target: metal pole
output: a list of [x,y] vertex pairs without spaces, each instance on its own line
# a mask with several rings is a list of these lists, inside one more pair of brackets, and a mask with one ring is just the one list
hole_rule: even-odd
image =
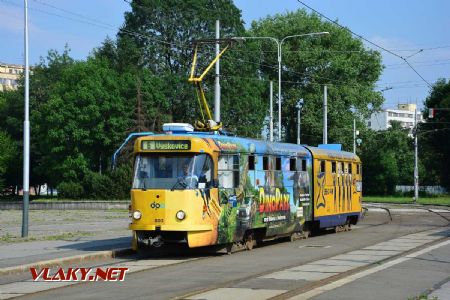
[[[216,122],[220,122],[221,117],[220,116],[220,102],[221,98],[220,81],[220,60],[217,60],[216,64],[215,65],[215,92],[214,113],[214,117]],[[216,31],[215,33],[216,39],[220,39],[220,21],[216,19],[216,25],[215,29]],[[217,57],[220,53],[220,47],[219,43],[216,43],[216,55]]]
[[415,110],[415,118],[414,137],[415,156],[414,163],[414,202],[415,204],[418,200],[419,196],[418,189],[419,191],[419,181],[418,162],[418,133],[417,114],[417,110]]
[[278,43],[278,141],[281,141],[281,133],[282,129],[281,120],[281,45],[278,41],[277,45]]
[[323,105],[323,144],[327,144],[327,87],[325,84],[324,88]]
[[270,112],[269,119],[270,123],[269,124],[269,132],[270,142],[273,142],[273,81],[270,81]]
[[24,0],[24,23],[25,27],[24,31],[25,41],[24,39],[25,53],[25,97],[24,101],[25,106],[24,121],[24,130],[23,169],[23,205],[22,228],[22,237],[28,237],[28,221],[29,199],[29,160],[30,152],[29,154],[30,142],[30,134],[29,111],[29,73],[28,50],[28,24],[27,20],[28,16],[27,11],[27,0]]
[[354,117],[353,124],[353,153],[356,154],[356,120]]
[[298,109],[297,116],[297,144],[300,145],[300,126],[301,118],[300,120],[301,112],[301,108],[300,106],[296,109]]

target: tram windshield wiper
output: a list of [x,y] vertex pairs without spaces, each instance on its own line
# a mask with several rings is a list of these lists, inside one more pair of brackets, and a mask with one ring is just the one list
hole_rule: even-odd
[[172,187],[172,188],[169,190],[174,191],[174,189],[178,186],[180,186],[182,190],[186,189],[187,185],[187,183],[185,182],[183,177],[179,177],[176,182]]

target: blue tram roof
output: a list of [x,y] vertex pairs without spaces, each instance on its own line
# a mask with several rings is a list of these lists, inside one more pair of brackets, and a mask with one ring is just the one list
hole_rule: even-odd
[[171,132],[173,133],[155,134],[150,136],[181,136],[203,138],[209,138],[215,140],[216,142],[236,144],[238,149],[234,150],[226,150],[222,148],[222,151],[227,152],[244,152],[259,153],[261,154],[266,153],[284,155],[302,156],[309,157],[311,156],[310,151],[304,146],[295,144],[287,143],[272,142],[254,139],[220,134],[213,132]]

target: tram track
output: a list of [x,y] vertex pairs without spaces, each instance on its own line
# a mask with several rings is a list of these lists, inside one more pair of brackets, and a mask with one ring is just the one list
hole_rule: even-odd
[[[365,271],[384,263],[391,261],[423,249],[430,246],[437,244],[449,237],[445,236],[441,238],[419,246],[407,251],[405,251],[382,260],[349,270],[327,278],[322,280],[316,281],[301,287],[271,298],[273,300],[281,300],[288,299],[294,296],[310,291],[323,285],[328,284],[347,277],[357,273]],[[282,267],[283,268],[274,269],[266,271],[214,285],[204,289],[193,291],[182,296],[171,298],[173,300],[180,300],[187,299],[193,296],[201,294],[218,289],[233,286],[239,284],[240,282],[258,278],[274,273],[286,270],[290,268]],[[390,219],[380,224],[370,226],[382,226],[391,223],[394,219],[389,208],[380,208],[387,212]],[[388,241],[396,237],[401,238],[406,235],[398,235],[398,231],[394,231],[389,236]],[[426,232],[430,230],[429,228],[423,230],[415,231],[415,235]],[[330,259],[336,255],[331,255],[322,257],[316,260]],[[402,220],[401,217],[396,225],[398,228],[402,227]],[[450,222],[447,225],[435,226],[436,228],[443,227],[447,227]],[[440,216],[448,221],[450,220],[445,217]]]
[[[419,234],[430,229],[430,227],[424,229],[418,228],[412,231],[405,229],[410,226],[409,222],[414,222],[415,217],[405,215],[405,220],[400,216],[392,212],[392,222],[386,211],[386,214],[371,214],[370,217],[375,219],[366,218],[361,227],[359,226],[350,232],[337,234],[342,235],[345,240],[352,241],[352,237],[365,236],[369,233],[375,238],[373,244],[367,241],[355,243],[360,246],[354,247],[347,247],[341,250],[342,246],[325,250],[320,249],[314,250],[316,253],[311,260],[305,260],[302,264],[299,259],[293,260],[293,264],[289,265],[289,260],[283,260],[283,266],[274,269],[274,264],[270,267],[261,272],[256,272],[242,276],[238,276],[239,272],[239,267],[233,279],[229,280],[231,276],[224,271],[227,276],[220,276],[223,280],[209,279],[204,277],[209,271],[202,272],[202,266],[225,265],[231,263],[228,257],[233,258],[234,255],[230,256],[226,255],[204,255],[200,257],[198,255],[193,259],[181,260],[175,264],[167,265],[163,265],[149,269],[143,269],[129,274],[126,281],[135,282],[140,282],[145,278],[153,278],[152,280],[158,279],[155,283],[156,287],[165,278],[186,273],[179,270],[193,270],[189,273],[200,272],[191,279],[185,294],[175,291],[168,294],[178,294],[178,296],[158,296],[159,299],[182,299],[210,291],[216,289],[237,285],[243,282],[265,276],[275,272],[285,271],[295,265],[299,265],[307,264],[319,260],[328,259],[336,255],[359,249],[372,245],[377,242],[381,242],[390,240],[394,238],[400,238],[412,232]],[[298,245],[302,244],[306,245],[311,243],[316,244],[331,244],[343,238],[336,239],[336,234],[322,235],[313,238],[295,242],[296,244],[283,242],[279,243],[272,242],[264,243],[264,247],[259,247],[251,252],[237,253],[237,261],[244,261],[251,258],[247,254],[251,254],[252,260],[260,260],[266,255],[270,253],[280,253],[293,247],[289,245]],[[300,293],[305,289],[314,289],[317,285],[335,281],[365,270],[371,267],[367,266],[363,268],[356,268],[344,273],[331,277],[326,280],[319,283],[312,282],[295,290]],[[49,293],[61,294],[68,291],[61,287],[54,291],[44,291],[29,295],[34,295],[39,299],[43,299],[47,297]],[[82,290],[88,290],[97,285],[83,284]],[[439,226],[436,221],[432,228],[439,228],[448,226],[447,221],[445,225]],[[290,294],[287,294],[273,299],[288,299]],[[382,228],[383,224],[386,229],[372,231],[371,229],[378,228]],[[165,290],[166,285],[159,286],[159,289]],[[71,289],[77,289],[78,284],[71,286]],[[174,257],[160,257],[163,259],[174,259]],[[114,265],[114,261],[110,261],[107,265]],[[151,258],[147,261],[150,265]],[[136,262],[144,261],[137,259]],[[423,225],[428,226],[424,221]],[[378,264],[371,264],[372,267]],[[134,257],[129,257],[132,261]],[[72,295],[72,299],[77,298]],[[198,277],[199,281],[194,280]],[[263,268],[254,268],[260,270]]]

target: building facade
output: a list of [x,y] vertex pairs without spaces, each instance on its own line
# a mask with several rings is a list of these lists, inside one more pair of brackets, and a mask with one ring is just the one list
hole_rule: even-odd
[[24,70],[24,66],[20,65],[9,64],[3,63],[0,62],[0,92],[7,90],[12,90],[17,89],[18,85],[18,80]]
[[417,122],[423,122],[423,118],[421,112],[419,111],[416,112],[417,106],[414,104],[398,104],[397,109],[385,109],[381,111],[373,113],[370,118],[367,122],[367,126],[372,129],[377,131],[380,130],[386,130],[391,127],[391,121],[398,121],[403,128],[412,130],[415,121],[414,117],[415,111],[417,114]]

